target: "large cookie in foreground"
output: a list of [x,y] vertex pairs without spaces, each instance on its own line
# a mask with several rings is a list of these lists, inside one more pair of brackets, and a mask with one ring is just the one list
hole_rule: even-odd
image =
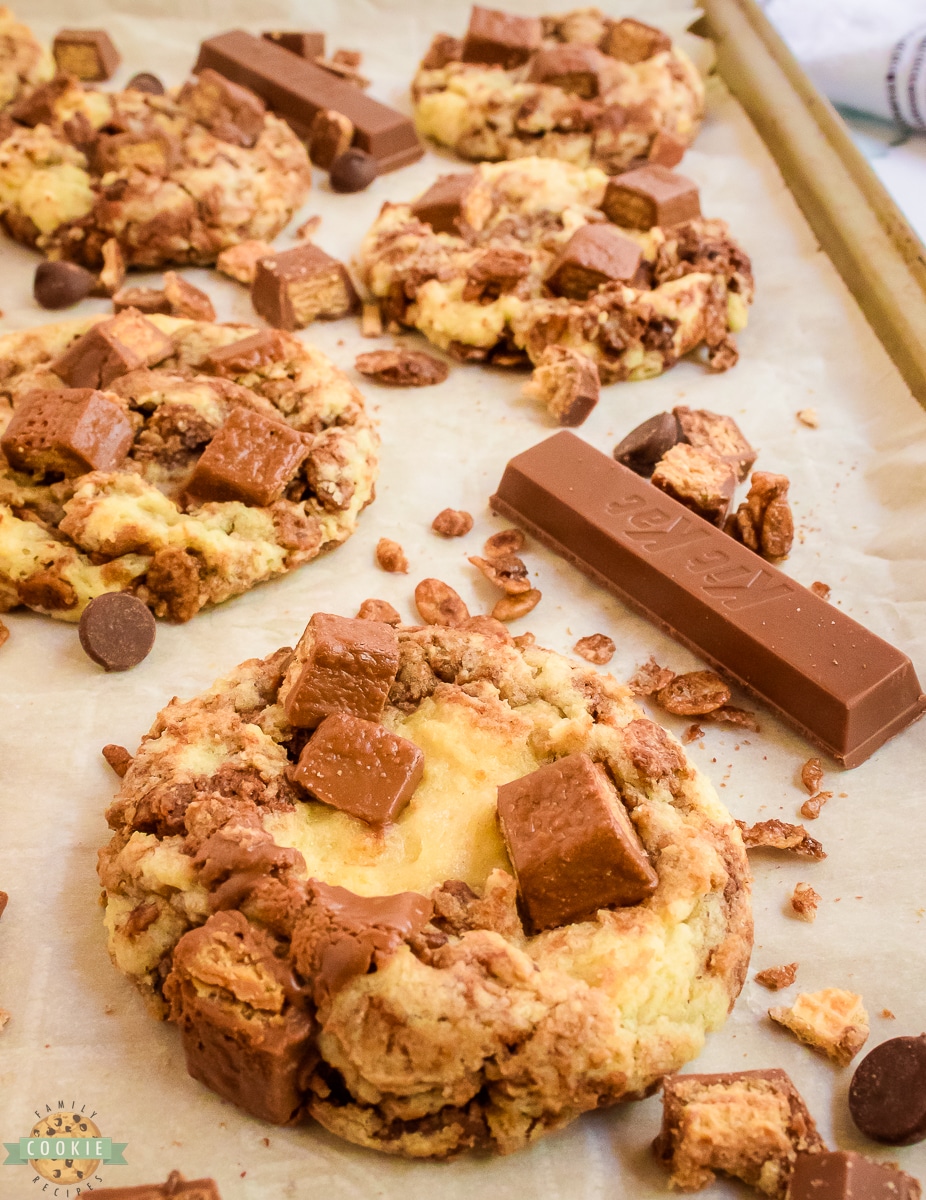
[[[582,168],[548,159],[527,157],[514,163],[484,164],[469,175],[446,177],[412,203],[386,204],[363,241],[359,261],[364,281],[388,319],[419,330],[432,342],[458,359],[510,365],[527,360],[538,364],[549,346],[565,346],[592,358],[603,382],[644,379],[660,374],[684,355],[703,346],[712,369],[725,370],[738,360],[733,334],[745,328],[754,290],[750,259],[732,238],[724,221],[700,216],[696,185],[676,173],[650,167],[612,181],[596,167]],[[652,205],[658,220],[647,226],[646,191],[653,185],[670,199]]]
[[461,40],[443,35],[436,36],[411,85],[418,131],[472,161],[501,161],[536,155],[570,162],[580,166],[596,165],[612,175],[649,158],[674,166],[696,136],[704,113],[704,85],[688,55],[659,30],[635,20],[614,21],[593,7],[545,18],[519,18],[475,7],[467,36]]
[[8,334],[0,342],[0,611],[21,605],[75,622],[91,599],[105,592],[133,590],[159,616],[185,622],[205,605],[216,604],[297,567],[348,539],[373,493],[379,439],[359,391],[321,352],[285,333],[160,316],[145,317],[130,309],[114,318],[89,318]]
[[0,218],[12,237],[53,257],[99,267],[104,243],[116,238],[128,266],[155,267],[169,263],[210,264],[224,248],[246,239],[273,240],[308,194],[311,176],[307,151],[288,125],[265,110],[262,100],[206,71],[197,81],[163,96],[132,90],[104,93],[63,74],[29,92],[7,111],[15,123],[0,134]]
[[[638,710],[625,685],[554,653],[474,630],[389,627],[316,615],[297,649],[244,663],[196,699],[170,702],[142,741],[107,817],[114,835],[99,858],[113,962],[181,1029],[189,1073],[256,1116],[282,1124],[314,1118],[334,1133],[369,1148],[414,1157],[446,1157],[474,1147],[513,1152],[592,1109],[645,1095],[701,1050],[707,1032],[720,1028],[743,983],[752,941],[749,874],[740,834],[707,780],[694,770],[678,743]],[[594,760],[655,871],[647,900],[604,909],[534,934],[526,927],[496,813],[499,786],[586,754]],[[315,721],[299,704],[350,695],[331,681],[338,661],[377,677],[359,696],[380,705],[382,726],[423,751],[424,772],[410,801],[393,823],[377,827],[302,791],[308,732],[286,718]],[[367,668],[324,629],[350,627],[347,638],[379,645]],[[324,685],[312,691],[305,682],[309,662]]]

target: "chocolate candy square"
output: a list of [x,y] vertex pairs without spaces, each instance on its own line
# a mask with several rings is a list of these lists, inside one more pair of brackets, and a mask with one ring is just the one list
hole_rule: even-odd
[[605,38],[603,48],[608,55],[625,63],[636,64],[647,60],[657,54],[671,49],[671,38],[659,29],[632,18],[625,18],[614,23]]
[[381,725],[343,712],[326,717],[303,749],[291,778],[318,800],[377,827],[393,821],[408,804],[421,778],[424,767],[424,754],[414,743],[393,733]]
[[526,62],[534,51],[540,47],[542,34],[540,18],[518,16],[473,5],[469,26],[463,42],[461,61],[501,66],[507,69],[512,69]]
[[603,767],[581,752],[549,764],[498,789],[498,820],[518,882],[521,901],[536,932],[592,917],[598,909],[616,905],[626,906],[640,903],[653,893],[659,881],[622,803]]
[[585,99],[595,98],[605,92],[614,83],[617,69],[613,61],[594,47],[573,42],[541,49],[532,60],[529,81],[556,86],[568,93],[577,95]]
[[398,670],[399,652],[396,630],[383,622],[362,620],[317,612],[312,617],[294,651],[294,656],[279,693],[287,718],[296,727],[314,728],[327,716],[337,713],[348,713],[369,721],[377,721],[381,716]]
[[71,388],[106,388],[116,378],[133,370],[160,362],[173,352],[173,345],[170,339],[140,313],[133,309],[127,309],[109,320],[97,324],[80,337],[51,365],[51,369]]
[[110,171],[125,171],[133,168],[142,170],[149,174],[166,175],[179,160],[179,148],[177,142],[158,129],[145,133],[124,132],[113,134],[99,134],[93,144],[92,155],[94,168],[102,175]]
[[206,1178],[187,1181],[178,1171],[172,1171],[164,1184],[150,1184],[118,1186],[94,1190],[97,1200],[222,1200],[217,1186],[214,1180]]
[[33,391],[19,401],[0,443],[0,448],[12,468],[25,471],[59,472],[71,478],[94,470],[114,470],[124,462],[134,437],[133,427],[125,410],[104,394],[90,388]]
[[357,296],[344,265],[310,242],[259,261],[251,291],[251,298],[255,310],[277,329],[291,330],[304,327],[317,318],[332,319],[345,316],[357,306]]
[[436,182],[411,205],[412,216],[431,225],[434,232],[458,235],[463,204],[476,178],[475,171],[440,176]]
[[607,224],[590,224],[581,227],[574,233],[554,263],[545,281],[550,290],[556,294],[573,299],[584,300],[602,284],[617,281],[628,282],[633,279],[641,262],[642,252],[640,246],[631,239],[624,236]]
[[309,453],[310,443],[305,436],[284,423],[239,406],[235,408],[209,443],[199,460],[187,488],[188,495],[198,501],[240,501],[246,504],[267,506],[279,499]]
[[651,163],[610,179],[601,207],[610,221],[627,228],[648,229],[654,226],[671,226],[700,216],[699,190],[696,182],[657,163]]
[[921,1190],[918,1181],[892,1164],[875,1162],[855,1152],[836,1151],[819,1153],[800,1153],[796,1158],[788,1192],[788,1200],[920,1200]]
[[178,96],[178,104],[191,116],[222,140],[244,147],[252,147],[264,129],[266,108],[263,101],[251,91],[229,80],[207,66],[199,71],[197,79],[184,85]]
[[262,34],[264,39],[293,53],[304,59],[312,59],[325,56],[325,36],[323,32],[311,31],[269,31]]
[[53,55],[59,73],[73,75],[83,81],[107,81],[114,73],[120,62],[120,56],[108,34],[102,30],[62,30],[55,36],[53,44]]
[[209,352],[200,367],[222,377],[238,377],[259,370],[285,358],[286,354],[285,340],[280,333],[272,330],[259,332]]

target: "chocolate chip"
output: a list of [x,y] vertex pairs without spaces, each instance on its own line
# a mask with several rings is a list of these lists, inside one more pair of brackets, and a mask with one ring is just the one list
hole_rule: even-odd
[[130,79],[126,86],[126,90],[133,90],[153,95],[163,95],[165,91],[164,85],[157,76],[151,73],[142,72],[137,74]]
[[82,614],[79,625],[79,636],[82,647],[88,656],[107,671],[123,671],[138,665],[150,652],[155,641],[156,624],[152,613],[140,599],[127,593],[106,593],[92,600]]
[[874,1140],[893,1145],[908,1145],[926,1139],[926,1033],[916,1037],[899,1037],[891,1039],[874,1048],[861,1062],[856,1070],[850,1087],[848,1101],[853,1120],[862,1133]]
[[95,283],[95,277],[91,272],[76,264],[67,262],[53,262],[43,261],[38,266],[34,275],[33,294],[36,302],[45,309],[54,310],[66,308],[76,304],[90,293]]
[[377,162],[371,154],[356,148],[351,148],[335,158],[331,165],[329,176],[330,185],[333,191],[341,193],[353,193],[361,191],[368,187],[377,175]]
[[655,466],[667,451],[680,441],[684,440],[678,420],[673,413],[660,413],[650,418],[634,429],[614,448],[613,458],[643,477],[650,477]]

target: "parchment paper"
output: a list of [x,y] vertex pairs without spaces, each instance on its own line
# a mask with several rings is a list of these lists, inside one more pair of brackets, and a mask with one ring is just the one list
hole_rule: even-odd
[[[384,443],[377,501],[362,517],[357,535],[335,554],[176,628],[162,624],[152,656],[130,674],[105,676],[80,651],[75,628],[20,611],[7,616],[12,636],[0,652],[0,886],[11,894],[0,928],[0,1002],[13,1016],[0,1038],[0,1141],[25,1137],[47,1103],[87,1105],[103,1135],[127,1144],[126,1165],[101,1168],[105,1186],[163,1179],[171,1168],[218,1179],[224,1200],[322,1197],[326,1200],[470,1200],[655,1198],[667,1195],[665,1174],[648,1152],[660,1120],[660,1099],[586,1116],[566,1131],[506,1160],[471,1156],[447,1165],[394,1160],[341,1143],[315,1126],[280,1131],[243,1115],[187,1077],[176,1029],[154,1022],[106,955],[95,871],[96,851],[109,837],[102,814],[116,784],[99,751],[109,741],[133,748],[171,695],[192,696],[237,662],[294,641],[315,609],[353,614],[366,596],[386,597],[411,621],[413,584],[427,575],[446,579],[478,611],[487,611],[495,597],[466,559],[500,523],[485,508],[508,458],[552,432],[549,422],[519,394],[525,375],[454,365],[448,383],[416,393],[360,385],[381,419]],[[638,421],[680,402],[734,415],[760,452],[758,467],[789,475],[799,535],[786,568],[798,581],[830,583],[834,603],[910,654],[926,678],[926,420],[798,212],[766,151],[736,103],[714,82],[706,126],[683,168],[701,183],[704,212],[724,217],[752,256],[759,290],[737,368],[717,377],[686,361],[658,380],[609,387],[580,434],[606,453]],[[926,1145],[896,1150],[865,1143],[851,1127],[844,1101],[852,1071],[833,1067],[765,1019],[765,1009],[801,991],[839,985],[862,993],[872,1019],[871,1041],[923,1032],[926,725],[911,728],[851,773],[829,764],[825,785],[836,793],[812,829],[829,854],[820,864],[761,852],[754,856],[756,944],[752,970],[798,960],[797,985],[774,996],[750,980],[724,1030],[710,1038],[697,1066],[701,1071],[781,1066],[790,1073],[830,1143],[890,1158],[926,1178]],[[139,70],[155,70],[170,84],[181,82],[203,37],[228,28],[325,28],[331,45],[363,49],[374,95],[404,108],[408,80],[433,31],[462,32],[470,6],[461,0],[354,0],[199,3],[170,0],[86,0],[78,11],[63,0],[35,0],[19,13],[47,38],[63,25],[107,26],[124,55],[117,84]],[[578,637],[602,631],[616,639],[613,673],[624,676],[649,655],[681,671],[697,661],[550,553],[532,545],[528,558],[544,600],[514,631],[533,630],[542,644],[567,654]],[[813,750],[763,711],[759,736],[711,727],[688,751],[738,818],[800,820],[799,768]],[[322,213],[321,246],[349,257],[383,201],[414,196],[449,165],[432,152],[420,164],[383,177],[360,196],[332,196],[322,173],[291,229],[312,213]],[[49,320],[30,298],[36,256],[3,240],[0,297],[3,331]],[[304,334],[350,373],[356,353],[376,347],[347,320],[311,326]],[[214,297],[220,319],[252,319],[247,291],[209,271],[188,273]],[[477,519],[468,539],[444,541],[430,531],[430,520],[445,506],[468,509]],[[51,1195],[26,1167],[0,1167],[1,1200]],[[374,543],[384,534],[403,543],[412,567],[409,576],[386,575],[373,564]],[[788,896],[798,880],[811,882],[823,898],[815,925],[789,915]],[[638,3],[636,14],[682,28],[683,10]],[[805,429],[793,414],[815,407],[821,427]],[[739,1185],[716,1183],[704,1196],[742,1195]],[[660,716],[680,735],[688,722]],[[82,310],[106,311],[105,301],[86,301]]]

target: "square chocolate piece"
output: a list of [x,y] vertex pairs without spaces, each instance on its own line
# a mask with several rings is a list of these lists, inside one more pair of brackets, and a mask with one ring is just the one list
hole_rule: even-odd
[[573,427],[581,425],[597,404],[600,396],[600,379],[596,363],[573,348],[551,345],[545,349],[524,392],[542,401],[559,425]]
[[657,54],[671,49],[671,39],[661,30],[632,18],[625,18],[614,23],[609,30],[602,47],[609,56],[629,64],[636,64],[647,60]]
[[687,146],[683,141],[665,130],[661,130],[656,136],[650,146],[647,157],[649,162],[658,164],[667,168],[672,168],[678,165],[683,159]]
[[173,342],[140,313],[130,308],[119,313],[113,318],[95,325],[79,338],[51,365],[51,369],[71,388],[106,388],[115,379],[131,371],[160,362],[173,352]]
[[197,501],[239,501],[247,504],[265,507],[280,499],[287,485],[295,476],[310,450],[309,439],[286,424],[243,407],[234,409],[207,446],[199,460],[187,488],[188,495]]
[[430,224],[434,232],[455,235],[459,235],[463,204],[476,178],[475,171],[442,176],[411,205],[411,212],[414,217],[423,222]]
[[656,226],[671,226],[700,216],[699,190],[696,182],[657,163],[651,163],[614,177],[609,181],[601,207],[610,221],[623,227],[646,230]]
[[222,1200],[217,1186],[214,1180],[208,1178],[186,1181],[178,1171],[172,1171],[164,1184],[149,1184],[118,1186],[99,1189],[94,1189],[97,1200]]
[[120,63],[120,56],[107,32],[100,30],[62,30],[55,36],[53,44],[53,56],[59,73],[73,75],[83,81],[90,82],[109,80]]
[[736,472],[728,461],[707,448],[697,448],[682,442],[670,448],[655,467],[651,480],[654,485],[709,522],[722,528],[737,484]]
[[467,62],[501,66],[506,69],[512,69],[526,62],[534,51],[540,47],[542,35],[541,19],[533,17],[523,17],[474,5],[462,48],[462,61]]
[[38,391],[29,393],[19,401],[0,443],[0,448],[13,469],[27,471],[60,472],[69,478],[95,470],[108,471],[118,468],[125,460],[134,438],[134,429],[125,410],[101,392],[85,388]]
[[555,294],[583,301],[603,284],[616,281],[629,282],[635,277],[642,258],[641,248],[635,241],[623,235],[606,223],[582,225],[571,237],[554,263],[545,281],[547,285]]
[[234,83],[210,68],[202,68],[195,81],[185,83],[178,96],[178,104],[193,118],[222,140],[244,147],[254,146],[264,129],[266,109],[263,100],[246,88]]
[[613,61],[594,47],[577,43],[568,43],[541,49],[532,60],[529,77],[530,81],[555,86],[568,93],[587,99],[596,98],[608,90],[615,81],[617,69]]
[[378,724],[341,712],[325,718],[302,751],[291,778],[320,801],[375,826],[382,826],[393,821],[408,804],[423,774],[425,756],[415,744]]
[[251,291],[253,307],[271,325],[278,329],[293,330],[304,327],[317,318],[333,319],[345,316],[357,306],[358,298],[345,266],[312,243],[307,243],[279,253],[259,261]]
[[241,377],[266,367],[286,357],[286,339],[276,330],[265,330],[213,350],[207,355],[199,367],[219,376],[229,378]]
[[325,36],[323,32],[311,31],[269,31],[262,34],[264,39],[293,53],[304,59],[311,60],[325,55]]
[[341,617],[317,612],[312,617],[296,648],[279,693],[287,718],[296,727],[314,728],[327,716],[338,713],[348,713],[369,721],[379,721],[398,670],[399,648],[395,630],[383,622]]
[[919,1182],[892,1163],[878,1163],[855,1152],[835,1151],[816,1154],[799,1154],[795,1163],[787,1200],[920,1200],[921,1190]]
[[498,789],[498,818],[517,880],[522,903],[536,932],[590,918],[601,908],[639,904],[654,892],[659,881],[619,796],[604,769],[583,752],[559,759]]

